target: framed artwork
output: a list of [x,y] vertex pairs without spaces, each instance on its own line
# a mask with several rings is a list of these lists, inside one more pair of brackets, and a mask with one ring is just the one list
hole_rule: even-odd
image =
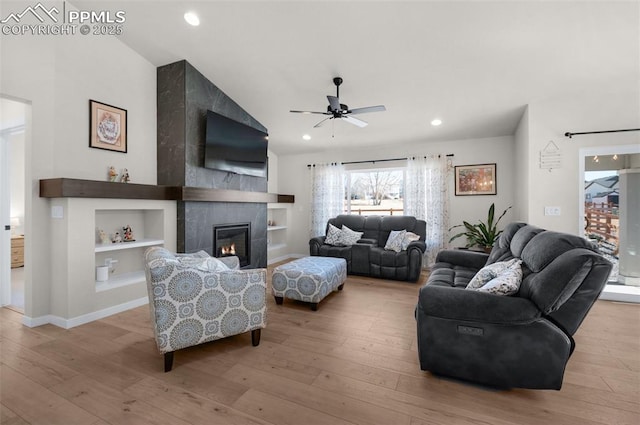
[[123,109],[92,100],[89,100],[90,114],[89,147],[125,153],[127,152],[127,111]]
[[496,163],[492,164],[479,164],[473,165],[455,166],[455,196],[476,195],[497,195],[496,184]]

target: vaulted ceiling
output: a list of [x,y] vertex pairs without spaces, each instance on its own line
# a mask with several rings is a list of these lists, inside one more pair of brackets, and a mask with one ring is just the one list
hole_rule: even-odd
[[[77,8],[87,10],[123,10],[126,14],[121,40],[158,67],[184,58],[270,130],[270,148],[279,154],[341,148],[358,148],[408,142],[440,141],[509,135],[513,134],[526,105],[537,100],[588,92],[637,89],[640,82],[640,1],[348,1],[135,1],[71,0]],[[370,124],[363,129],[336,119],[320,128],[312,128],[323,116],[289,113],[290,109],[325,111],[328,95],[336,95],[332,77],[341,76],[340,100],[351,108],[383,104],[388,111],[357,116]],[[189,26],[182,17],[187,10],[198,13],[201,24],[196,27]],[[439,117],[443,124],[435,128],[429,122]],[[303,133],[311,136],[311,140],[302,140]]]

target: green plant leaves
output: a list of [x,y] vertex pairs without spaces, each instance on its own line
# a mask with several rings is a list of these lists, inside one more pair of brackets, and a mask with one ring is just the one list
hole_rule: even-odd
[[495,213],[495,205],[492,203],[488,211],[486,224],[481,221],[477,224],[471,224],[465,221],[460,225],[453,226],[449,230],[459,227],[463,227],[467,230],[451,237],[449,241],[450,242],[460,237],[465,236],[468,242],[466,246],[468,248],[475,246],[488,247],[492,247],[495,243],[502,231],[497,229],[497,227],[500,221],[512,206],[510,206],[502,212],[498,219],[494,223]]

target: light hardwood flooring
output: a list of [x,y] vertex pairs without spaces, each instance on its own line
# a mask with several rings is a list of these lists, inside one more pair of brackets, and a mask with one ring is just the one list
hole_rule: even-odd
[[21,325],[21,314],[1,308],[0,424],[31,424],[278,424],[358,424],[363,425],[510,424],[634,424],[640,424],[640,306],[598,301],[575,336],[577,348],[569,362],[561,391],[517,390],[499,391],[433,376],[419,369],[416,347],[414,311],[419,285],[350,276],[343,291],[330,294],[314,313],[305,304],[287,300],[281,307],[268,297],[268,323],[258,347],[252,347],[249,333],[176,352],[173,371],[164,374],[162,357],[157,353],[146,306],[68,330],[49,325],[30,329]]

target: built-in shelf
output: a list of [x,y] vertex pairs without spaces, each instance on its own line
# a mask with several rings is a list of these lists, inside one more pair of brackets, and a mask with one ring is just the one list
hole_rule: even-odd
[[282,230],[287,229],[287,226],[268,226],[267,229],[268,233],[269,231]]
[[96,281],[96,292],[100,292],[109,290],[124,286],[131,285],[146,281],[145,275],[145,271],[135,271],[133,272],[125,273],[111,276],[107,281],[102,282]]
[[159,245],[163,245],[165,240],[159,239],[143,239],[130,242],[115,243],[109,244],[96,244],[95,248],[95,252],[100,252],[115,251],[143,247]]
[[179,186],[164,186],[87,180],[64,178],[40,179],[40,197],[49,198],[64,198],[68,197],[134,199],[190,201],[215,202],[277,203],[294,203],[295,199],[293,195],[277,194],[259,192]]

